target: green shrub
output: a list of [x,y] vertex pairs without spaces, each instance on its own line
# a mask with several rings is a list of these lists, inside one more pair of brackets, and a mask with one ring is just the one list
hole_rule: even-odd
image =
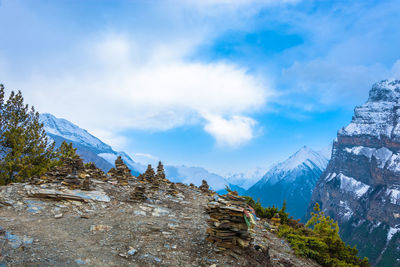
[[285,223],[284,224],[288,223],[289,218],[289,214],[287,213],[286,212],[286,201],[284,201],[284,202],[281,209],[280,210],[276,207],[274,206],[265,208],[261,206],[259,199],[258,199],[256,203],[253,198],[248,196],[244,196],[248,205],[249,205],[254,209],[257,216],[257,217],[270,219],[277,213],[279,214],[281,221],[281,223]]
[[287,225],[281,225],[277,234],[281,237],[285,237],[297,255],[301,257],[311,258],[323,266],[363,266],[369,266],[368,260],[367,258],[361,259],[357,256],[358,250],[347,245],[340,239],[339,233],[339,228],[336,222],[332,219],[324,216],[324,213],[320,211],[318,203],[317,203],[310,219],[307,223],[305,227],[301,227],[296,229]]

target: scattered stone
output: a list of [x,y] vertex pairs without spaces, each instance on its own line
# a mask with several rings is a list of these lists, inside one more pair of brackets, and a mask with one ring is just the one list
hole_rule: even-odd
[[131,256],[132,256],[136,254],[137,250],[131,247],[130,246],[130,250],[126,253]]
[[108,231],[112,229],[112,226],[104,225],[91,225],[90,230],[90,231],[95,232],[101,232]]
[[62,218],[63,216],[63,214],[61,213],[59,214],[57,214],[53,217],[56,219]]

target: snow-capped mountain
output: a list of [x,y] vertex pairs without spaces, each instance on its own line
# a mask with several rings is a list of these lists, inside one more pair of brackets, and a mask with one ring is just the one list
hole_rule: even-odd
[[231,184],[237,186],[244,189],[245,190],[247,190],[262,178],[266,171],[266,168],[263,168],[259,167],[255,169],[244,173],[236,173],[229,176],[225,179]]
[[[135,176],[146,171],[147,166],[134,161],[131,157],[124,152],[118,152],[112,149],[113,148],[85,130],[65,119],[57,118],[53,115],[44,113],[40,115],[40,122],[43,123],[47,135],[59,146],[63,141],[72,142],[74,147],[77,148],[77,153],[82,157],[85,162],[94,162],[100,168],[107,171],[114,166],[115,159],[120,155]],[[166,175],[171,181],[178,182],[182,182],[188,184],[192,183],[198,186],[201,185],[202,179],[207,180],[208,184],[215,190],[223,190],[228,183],[223,177],[216,174],[210,173],[205,169],[200,167],[172,166],[165,166]]]
[[166,165],[165,168],[166,176],[173,182],[181,182],[187,184],[193,183],[197,186],[201,185],[203,179],[205,179],[208,183],[215,191],[219,191],[225,188],[228,183],[222,176],[208,172],[206,169],[199,167],[175,166]]
[[312,191],[317,181],[327,165],[328,159],[317,152],[305,146],[284,161],[275,165],[264,175],[262,179],[252,186],[246,193],[256,199],[260,199],[262,206],[271,206],[273,205],[281,207],[284,201],[286,200],[289,213],[296,218],[300,218],[304,217],[306,211],[311,197]]
[[327,168],[317,183],[309,207],[310,212],[316,201],[320,204],[323,211],[339,222],[340,234],[345,242],[357,246],[360,255],[368,257],[371,264],[378,266],[400,266],[400,134],[400,80],[385,80],[373,85],[369,93],[369,100],[363,105],[355,108],[352,120],[348,125],[340,130],[333,145],[332,156]]
[[85,162],[94,162],[97,166],[105,171],[107,171],[114,166],[115,159],[120,155],[132,171],[133,175],[138,175],[144,167],[141,165],[133,161],[126,153],[114,151],[111,146],[106,144],[96,137],[90,134],[90,133],[65,119],[59,118],[47,113],[45,113],[40,115],[39,121],[43,124],[44,128],[48,136],[59,146],[63,141],[72,142],[73,146],[77,148],[77,152]]

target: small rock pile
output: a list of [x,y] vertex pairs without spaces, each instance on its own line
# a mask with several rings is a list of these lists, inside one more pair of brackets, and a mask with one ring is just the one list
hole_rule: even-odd
[[115,168],[111,168],[108,172],[107,174],[109,177],[117,179],[118,183],[121,185],[128,185],[128,180],[133,178],[133,177],[130,170],[124,162],[121,157],[122,156],[118,156],[118,157],[115,161]]
[[199,187],[199,189],[203,192],[208,193],[209,191],[209,185],[208,185],[206,180],[202,180],[202,183]]
[[95,164],[91,162],[90,162],[86,164],[85,165],[85,171],[88,176],[93,179],[103,180],[107,180],[107,176],[105,174],[102,169],[97,168]]
[[53,167],[51,170],[40,177],[36,177],[32,179],[32,183],[36,184],[51,183],[60,183],[67,186],[71,189],[79,189],[82,185],[85,189],[88,188],[88,180],[83,186],[82,181],[86,178],[89,179],[90,175],[87,174],[84,164],[82,160],[79,156],[73,156],[75,157],[64,158],[62,164],[58,166]]
[[230,192],[227,195],[219,197],[217,201],[213,201],[208,203],[206,210],[210,217],[208,221],[209,228],[207,230],[207,239],[208,241],[216,244],[218,248],[222,250],[227,249],[231,249],[236,247],[245,248],[249,247],[252,240],[252,238],[250,230],[255,222],[252,213],[252,209],[246,204],[245,199]]
[[132,200],[139,201],[143,201],[147,198],[145,194],[145,187],[142,185],[138,185],[134,188],[136,189],[132,192],[131,191],[130,198]]
[[149,164],[144,174],[141,174],[138,178],[144,182],[150,184],[150,189],[153,191],[157,191],[159,188],[160,184],[160,180],[159,178],[154,171],[154,170],[151,165],[152,164]]
[[170,183],[169,187],[167,191],[168,194],[173,195],[177,195],[178,193],[178,189],[175,184],[176,183]]

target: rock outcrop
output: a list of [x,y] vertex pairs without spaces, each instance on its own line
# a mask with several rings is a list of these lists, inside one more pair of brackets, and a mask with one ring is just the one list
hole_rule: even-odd
[[355,108],[354,115],[350,124],[339,131],[332,150],[332,158],[327,168],[318,181],[313,193],[309,208],[310,212],[315,202],[319,202],[326,214],[338,220],[342,237],[345,242],[353,245],[357,245],[360,255],[369,257],[371,263],[377,266],[400,266],[400,110],[400,80],[393,80],[375,83],[369,93],[369,99],[364,105]]

